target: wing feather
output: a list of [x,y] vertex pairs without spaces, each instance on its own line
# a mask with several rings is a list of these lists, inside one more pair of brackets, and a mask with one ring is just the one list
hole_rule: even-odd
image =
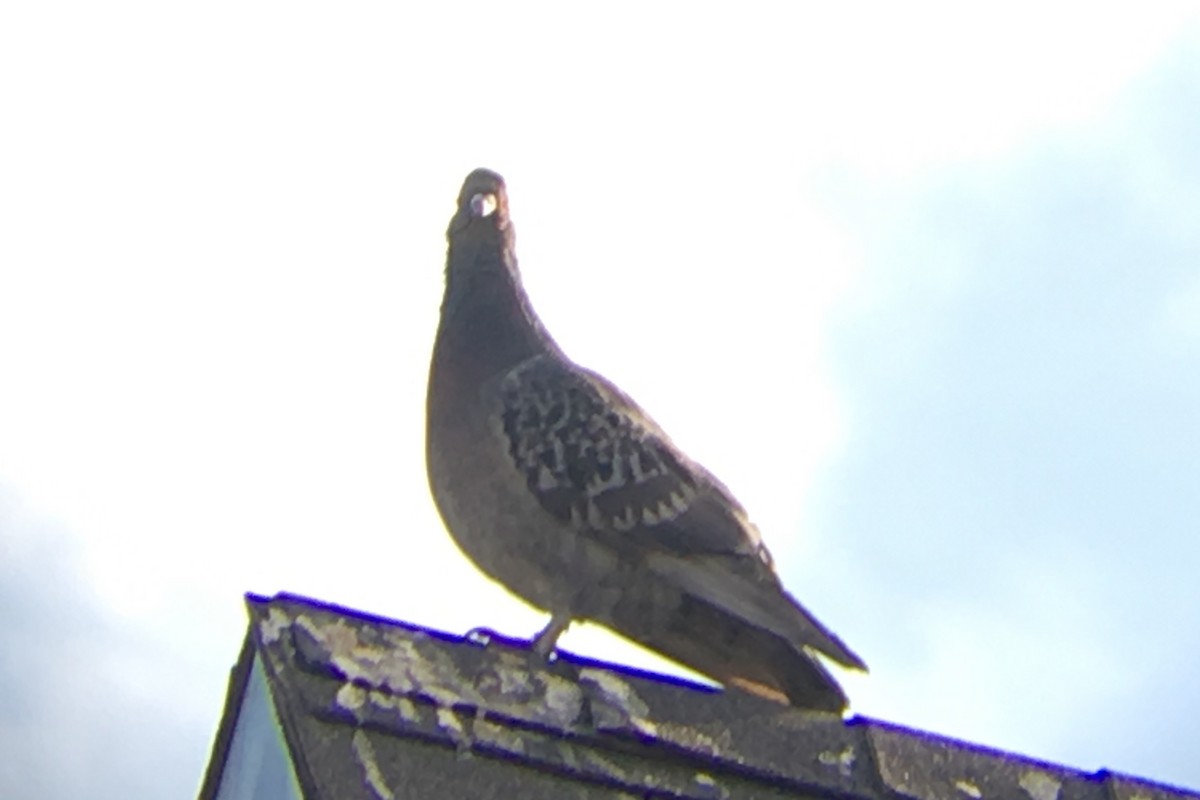
[[717,479],[678,450],[659,426],[628,397],[602,377],[558,357],[540,356],[527,360],[506,374],[501,383],[502,421],[512,463],[544,509],[582,534],[591,536],[697,598],[701,598],[753,626],[772,631],[799,646],[816,649],[849,666],[863,667],[861,660],[785,592],[773,570],[769,554],[743,508]]
[[682,454],[659,427],[633,401],[600,376],[555,358],[535,357],[506,374],[501,386],[503,427],[514,466],[522,472],[530,490],[547,511],[581,531],[627,543],[636,548],[666,551],[676,555],[724,555],[749,557],[759,565],[769,567],[770,558],[741,506],[713,476]]

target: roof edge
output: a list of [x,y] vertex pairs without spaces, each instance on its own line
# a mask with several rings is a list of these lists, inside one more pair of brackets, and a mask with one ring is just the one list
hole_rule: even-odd
[[256,651],[253,628],[248,628],[237,660],[230,671],[228,688],[218,727],[214,738],[204,776],[198,794],[198,800],[211,800],[215,798],[220,785],[229,751],[236,729],[241,707]]

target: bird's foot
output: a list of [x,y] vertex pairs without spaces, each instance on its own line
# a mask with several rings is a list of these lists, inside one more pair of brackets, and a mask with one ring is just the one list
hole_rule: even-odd
[[487,647],[493,639],[500,636],[495,630],[481,626],[470,629],[463,637],[469,642],[483,647]]
[[531,644],[531,650],[537,656],[546,661],[553,661],[556,643],[559,637],[564,633],[571,623],[571,616],[554,613],[548,624],[533,640]]

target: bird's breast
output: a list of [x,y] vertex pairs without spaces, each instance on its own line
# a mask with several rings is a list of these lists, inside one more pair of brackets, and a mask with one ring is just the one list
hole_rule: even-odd
[[431,377],[427,414],[427,467],[432,494],[443,521],[459,548],[484,572],[533,605],[553,611],[565,611],[578,616],[593,616],[604,602],[602,586],[617,570],[616,555],[609,549],[571,529],[547,512],[529,491],[524,474],[514,466],[502,425],[498,392],[489,391],[488,385],[470,387],[439,379],[435,372]]

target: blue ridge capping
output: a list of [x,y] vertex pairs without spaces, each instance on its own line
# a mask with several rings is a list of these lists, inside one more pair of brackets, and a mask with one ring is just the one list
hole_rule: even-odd
[[267,685],[291,764],[305,798],[514,797],[832,798],[882,800],[1200,800],[1200,793],[1106,771],[1089,773],[871,719],[800,710],[741,693],[563,653],[549,665],[531,654],[527,642],[484,632],[458,636],[293,595],[247,596],[250,623],[245,646],[231,676],[229,696],[199,797],[236,800],[238,795],[218,793],[251,669],[258,664]]

